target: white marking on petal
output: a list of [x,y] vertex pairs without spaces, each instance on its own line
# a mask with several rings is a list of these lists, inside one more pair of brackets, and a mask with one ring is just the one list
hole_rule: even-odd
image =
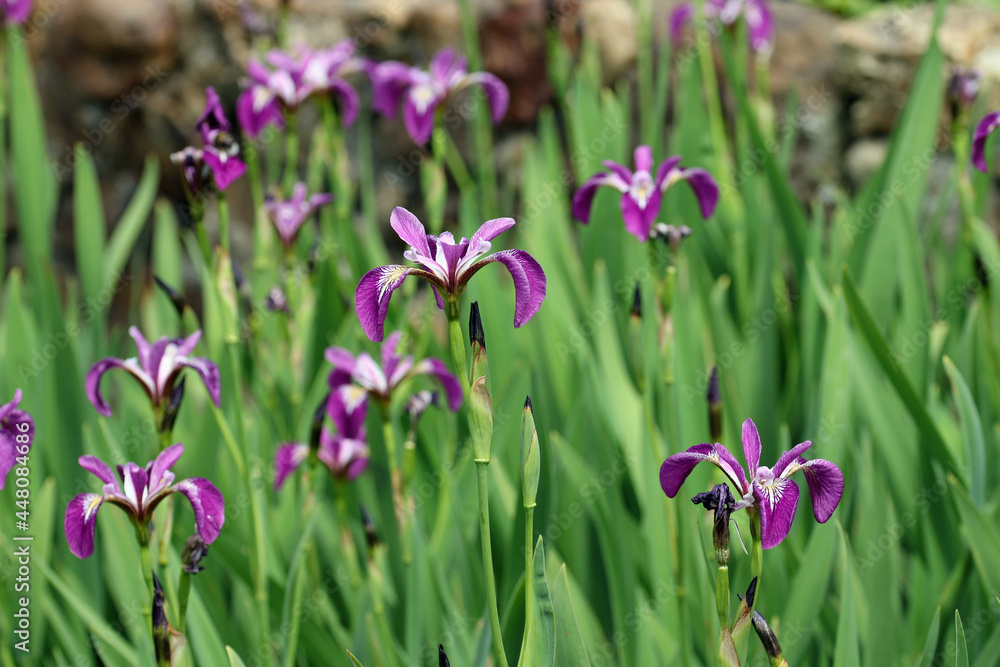
[[399,266],[391,266],[387,267],[383,267],[378,283],[378,301],[381,302],[394,284],[403,278],[408,273],[408,268]]

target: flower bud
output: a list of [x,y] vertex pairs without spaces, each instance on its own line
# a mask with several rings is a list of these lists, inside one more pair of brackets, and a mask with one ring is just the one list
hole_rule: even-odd
[[745,598],[737,593],[738,597],[741,601],[737,611],[736,618],[733,624],[731,633],[735,645],[743,648],[745,653],[748,632],[751,626],[751,611],[754,601],[757,581],[757,577],[754,577],[747,590]]
[[439,667],[450,667],[450,662],[445,652],[443,645],[439,644]]
[[642,319],[642,304],[640,286],[637,282],[635,288],[632,308],[629,317],[627,337],[628,336],[627,352],[630,369],[637,387],[640,391],[644,391],[645,379],[645,368],[644,341]]
[[310,432],[309,446],[311,452],[315,452],[319,450],[321,439],[322,429],[328,405],[332,397],[329,392],[317,407],[312,418]]
[[154,588],[151,619],[152,623],[152,633],[157,664],[171,664],[170,637],[169,625],[163,608],[164,600],[164,593],[158,577],[153,572]]
[[159,429],[161,433],[170,433],[173,429],[183,397],[186,378],[182,377],[180,381],[172,388],[169,399],[164,411]]
[[154,280],[156,284],[166,295],[170,300],[176,311],[179,317],[183,319],[185,309],[188,307],[188,303],[182,293],[174,289],[166,283],[159,277],[154,275]]
[[538,436],[533,417],[533,411],[530,397],[526,397],[522,415],[520,443],[521,479],[522,483],[523,505],[526,509],[535,507],[540,474],[540,457]]
[[485,342],[485,337],[477,302],[472,302],[469,326],[472,356],[472,363],[470,371],[469,413],[469,423],[473,447],[474,461],[488,463],[491,458],[492,435],[493,431],[492,403],[489,387],[489,373]]

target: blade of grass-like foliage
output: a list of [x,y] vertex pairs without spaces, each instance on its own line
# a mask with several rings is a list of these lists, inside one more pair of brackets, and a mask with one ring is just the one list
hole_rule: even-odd
[[854,579],[851,555],[846,535],[838,525],[841,542],[842,577],[840,593],[840,609],[837,630],[833,667],[858,667],[860,663],[858,629],[854,598]]
[[[838,533],[833,530],[817,528],[813,532],[799,563],[782,616],[786,623],[794,623],[794,630],[814,627],[823,609],[831,576],[833,572],[833,561],[836,553],[835,544]],[[783,652],[790,665],[802,663],[801,657],[810,644],[812,637],[810,632],[793,632],[789,641],[782,641]]]
[[159,163],[156,155],[149,155],[146,159],[143,174],[136,191],[111,235],[103,257],[104,265],[104,272],[103,276],[105,284],[113,282],[123,269],[128,258],[132,252],[136,241],[151,212],[159,184]]
[[962,522],[962,529],[980,575],[988,586],[988,590],[995,591],[1000,590],[1000,536],[994,523],[980,511],[979,507],[974,504],[966,490],[959,487],[952,479],[952,490]]
[[349,649],[347,653],[354,667],[364,667],[362,664],[354,655]]
[[968,650],[965,633],[959,610],[955,610],[955,636],[956,648],[955,667],[969,667],[969,659]]
[[572,665],[576,667],[588,667],[591,663],[582,635],[573,602],[568,585],[568,577],[565,563],[560,568],[552,587],[552,601],[554,616],[554,630],[556,646],[556,656],[560,665]]
[[954,399],[959,411],[961,425],[962,441],[965,447],[966,465],[969,472],[969,496],[976,505],[982,507],[985,500],[985,474],[987,467],[982,423],[971,392],[963,377],[951,360],[947,356],[942,360],[951,383]]
[[245,667],[245,664],[238,654],[232,647],[227,645],[225,648],[226,652],[229,662],[230,667]]
[[928,630],[922,652],[916,664],[916,667],[931,667],[935,657],[935,651],[938,641],[940,629],[940,607],[938,607],[935,612]]
[[855,324],[871,352],[899,395],[915,422],[923,437],[929,445],[932,453],[947,469],[959,476],[964,486],[965,477],[919,396],[896,362],[868,309],[861,298],[849,269],[845,266],[843,274],[843,287],[848,309]]
[[80,599],[44,561],[35,561],[35,564],[44,576],[60,594],[74,612],[82,618],[87,619],[92,633],[98,638],[104,642],[129,664],[138,665],[138,656],[135,649],[102,619],[93,614],[91,607],[88,603]]
[[74,227],[77,271],[85,298],[95,298],[104,282],[104,246],[106,235],[106,224],[104,208],[96,171],[92,158],[82,143],[78,143],[75,150],[76,162],[76,169],[74,173]]
[[532,617],[527,627],[528,634],[525,640],[525,649],[518,664],[527,667],[539,666],[550,667],[554,664],[556,652],[556,644],[554,610],[553,602],[546,576],[543,537],[539,536],[534,549],[534,581],[530,582],[534,589],[534,602],[531,609]]

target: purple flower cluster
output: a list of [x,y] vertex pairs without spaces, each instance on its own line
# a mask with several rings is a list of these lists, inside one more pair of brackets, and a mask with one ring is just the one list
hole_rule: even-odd
[[[718,21],[727,26],[733,26],[742,15],[746,22],[750,46],[755,52],[769,54],[773,48],[775,33],[774,18],[765,0],[705,0],[704,9],[706,18]],[[685,25],[693,18],[696,7],[694,3],[686,2],[675,7],[670,17],[670,30],[672,40],[677,41]]]

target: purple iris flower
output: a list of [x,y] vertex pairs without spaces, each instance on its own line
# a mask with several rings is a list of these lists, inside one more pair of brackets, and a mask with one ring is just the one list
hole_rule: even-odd
[[779,545],[788,534],[796,512],[800,488],[789,477],[799,470],[804,471],[812,500],[814,517],[822,524],[829,519],[839,503],[844,489],[844,475],[834,463],[821,459],[807,460],[801,456],[812,444],[806,441],[783,453],[773,468],[758,465],[762,446],[755,424],[750,418],[743,423],[742,440],[745,457],[753,476],[748,479],[746,472],[732,454],[721,444],[699,444],[667,458],[660,470],[660,483],[665,494],[673,499],[682,484],[696,465],[707,460],[720,468],[742,497],[736,504],[734,510],[756,506],[760,512],[763,549],[768,549]]
[[506,113],[509,102],[509,92],[505,84],[495,75],[485,72],[468,73],[467,60],[449,47],[436,52],[427,71],[394,61],[381,62],[371,70],[374,89],[373,107],[391,119],[402,102],[404,126],[415,143],[422,145],[427,143],[433,131],[435,112],[456,92],[473,85],[481,86],[491,107],[491,113],[494,124],[499,123]]
[[[337,479],[351,481],[358,477],[367,467],[370,455],[364,423],[367,412],[367,392],[361,387],[343,384],[332,391],[326,405],[327,415],[336,427],[336,434],[332,433],[324,426],[320,434],[317,458],[327,466],[331,474]],[[310,448],[308,444],[295,442],[281,444],[275,455],[275,491],[279,490],[286,478],[300,466],[309,456]]]
[[506,250],[487,255],[494,238],[516,224],[512,218],[500,218],[487,221],[468,239],[463,237],[457,243],[450,232],[444,232],[439,236],[429,235],[420,221],[408,210],[396,206],[391,215],[389,222],[400,238],[412,247],[403,254],[406,259],[420,264],[423,268],[394,265],[377,267],[362,276],[356,290],[356,310],[363,329],[371,341],[383,340],[383,328],[391,295],[409,274],[421,277],[432,283],[439,308],[445,309],[445,299],[452,307],[456,307],[469,279],[489,262],[500,262],[510,271],[516,291],[514,326],[519,327],[529,321],[539,309],[546,293],[546,277],[540,265],[525,251],[516,249]]
[[128,330],[137,347],[139,356],[127,359],[105,358],[93,365],[87,375],[85,380],[87,396],[98,412],[107,417],[113,413],[100,392],[100,381],[105,372],[113,368],[123,368],[141,382],[155,409],[161,411],[169,400],[176,380],[185,367],[194,369],[202,378],[215,405],[220,407],[221,393],[220,373],[216,364],[206,358],[190,356],[200,339],[202,333],[198,331],[183,339],[174,339],[163,337],[150,344],[134,325]]
[[334,389],[353,382],[365,389],[373,399],[388,405],[396,388],[411,377],[421,374],[432,375],[440,382],[448,398],[449,407],[456,412],[463,401],[462,386],[457,378],[450,372],[442,361],[436,358],[427,358],[415,363],[412,354],[404,357],[397,352],[398,343],[402,336],[402,332],[393,332],[383,343],[381,351],[381,366],[366,352],[362,352],[356,357],[342,347],[329,347],[325,353],[326,358],[334,367],[329,378],[330,387]]
[[71,552],[79,558],[88,558],[94,551],[94,535],[97,511],[104,502],[111,502],[129,513],[136,526],[147,526],[156,507],[169,494],[179,492],[188,498],[194,511],[196,529],[206,544],[212,543],[218,536],[225,520],[225,508],[223,495],[211,482],[203,478],[190,478],[174,483],[174,475],[169,469],[184,453],[184,444],[177,443],[168,447],[144,468],[130,462],[116,468],[121,484],[108,465],[94,456],[80,456],[79,464],[104,482],[102,493],[81,493],[68,504],[65,516],[65,533]]
[[204,144],[203,159],[213,174],[216,186],[223,191],[244,174],[247,168],[245,164],[239,157],[239,146],[232,133],[231,125],[226,117],[218,95],[212,87],[207,87],[206,92],[206,106],[196,125]]
[[[706,0],[704,5],[706,18],[718,20],[725,25],[732,26],[741,15],[745,18],[751,47],[756,53],[770,53],[773,47],[775,31],[774,18],[765,0]],[[684,27],[694,14],[695,5],[686,2],[676,7],[670,15],[670,30],[672,40],[676,41]]]
[[209,175],[209,171],[204,160],[204,150],[188,146],[183,149],[170,155],[171,162],[178,166],[187,189],[191,197],[198,197],[201,193]]
[[294,186],[292,198],[285,200],[273,200],[266,203],[266,209],[279,234],[282,242],[286,249],[291,247],[302,225],[311,216],[321,207],[332,202],[333,198],[332,194],[318,193],[307,197],[307,185],[303,182],[299,182]]
[[950,80],[948,93],[952,103],[962,109],[967,110],[971,108],[980,89],[982,75],[979,70],[972,68],[967,69],[961,66],[954,66]]
[[32,417],[26,412],[17,408],[23,398],[21,390],[17,389],[12,400],[0,407],[0,490],[3,489],[9,472],[21,457],[25,457],[33,444],[34,427]]
[[340,101],[342,121],[346,125],[353,124],[360,106],[357,91],[344,77],[366,68],[365,61],[355,56],[355,47],[349,38],[328,49],[302,51],[297,55],[276,49],[267,52],[265,64],[255,59],[250,59],[247,66],[250,84],[237,101],[237,118],[242,129],[252,137],[257,137],[268,124],[283,126],[283,111],[296,109],[312,95],[336,94]]
[[594,197],[598,188],[602,186],[610,186],[622,192],[620,206],[626,229],[642,242],[646,241],[659,213],[663,194],[679,181],[687,181],[697,197],[702,214],[706,219],[712,215],[719,197],[719,188],[712,176],[703,168],[680,168],[680,156],[674,156],[666,159],[653,174],[652,148],[641,144],[634,151],[635,172],[620,164],[609,160],[603,162],[608,172],[599,172],[586,181],[574,195],[572,203],[572,214],[581,222],[588,223]]
[[32,0],[0,0],[0,12],[2,12],[4,24],[7,26],[21,25],[25,23],[30,16],[33,4]]
[[975,167],[983,173],[987,173],[988,169],[985,154],[986,142],[990,134],[1000,126],[1000,110],[987,114],[978,124],[973,135],[972,161]]

